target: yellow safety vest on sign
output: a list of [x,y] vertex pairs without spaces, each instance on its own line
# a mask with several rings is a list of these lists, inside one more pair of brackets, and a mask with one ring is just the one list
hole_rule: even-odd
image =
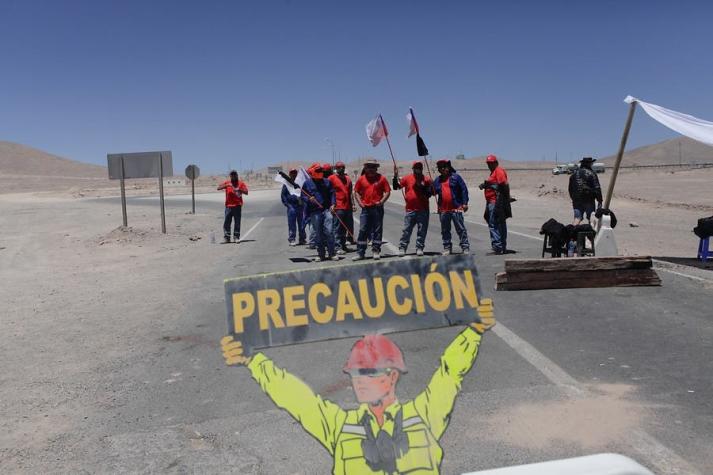
[[248,366],[252,375],[277,406],[287,411],[313,436],[327,449],[334,459],[333,474],[387,474],[382,470],[372,470],[363,453],[364,442],[367,438],[367,423],[374,437],[382,430],[393,437],[397,418],[408,441],[408,449],[396,459],[396,473],[423,474],[438,474],[443,453],[438,441],[444,433],[464,376],[472,368],[482,337],[469,326],[455,338],[441,356],[439,367],[433,375],[426,389],[413,400],[402,405],[396,402],[386,408],[383,426],[379,427],[367,404],[361,404],[356,410],[346,410],[314,393],[308,385],[293,375],[278,367],[262,353],[256,354]]

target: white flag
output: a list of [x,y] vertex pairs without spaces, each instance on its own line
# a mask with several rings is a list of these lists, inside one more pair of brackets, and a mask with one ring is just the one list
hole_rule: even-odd
[[642,107],[645,112],[655,120],[675,131],[681,134],[706,144],[713,146],[713,123],[693,116],[670,110],[654,104],[644,102],[631,96],[627,96],[624,101],[630,103],[635,101]]
[[301,188],[304,184],[310,177],[306,170],[302,167],[299,168],[296,179],[294,180],[297,185]]
[[301,192],[300,188],[296,188],[291,184],[282,176],[279,173],[275,175],[274,180],[275,181],[284,185],[285,185],[290,194],[294,195],[295,196],[300,196]]
[[372,146],[376,147],[380,143],[382,139],[388,136],[388,132],[385,125],[383,119],[380,114],[368,123],[366,127],[367,136]]

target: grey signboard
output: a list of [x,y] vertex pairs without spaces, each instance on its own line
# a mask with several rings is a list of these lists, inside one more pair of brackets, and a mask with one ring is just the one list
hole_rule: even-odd
[[249,276],[225,280],[225,290],[229,333],[242,343],[248,355],[254,349],[259,348],[364,335],[368,333],[386,333],[463,324],[479,321],[476,309],[481,298],[480,285],[474,258],[469,254],[427,258],[388,260],[377,263],[370,261],[351,265]]
[[109,175],[109,179],[122,179],[122,156],[123,158],[123,179],[160,177],[161,173],[159,167],[159,157],[161,157],[163,165],[162,176],[173,176],[172,159],[171,151],[156,151],[148,152],[107,154],[107,158]]

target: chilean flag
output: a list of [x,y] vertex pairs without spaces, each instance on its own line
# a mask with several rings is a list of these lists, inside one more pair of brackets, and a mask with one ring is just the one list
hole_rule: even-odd
[[376,147],[380,143],[382,139],[388,137],[388,132],[385,124],[380,113],[379,115],[369,122],[366,127],[367,136],[372,146]]
[[407,119],[409,122],[409,133],[408,138],[416,134],[417,148],[417,152],[418,156],[424,157],[429,155],[429,152],[425,144],[420,135],[419,127],[417,122],[412,108],[409,108],[409,112],[407,115]]

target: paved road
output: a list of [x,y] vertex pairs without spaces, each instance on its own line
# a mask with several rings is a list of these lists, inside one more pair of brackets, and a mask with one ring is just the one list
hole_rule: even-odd
[[[499,326],[485,338],[476,367],[466,378],[443,443],[445,454],[442,473],[453,473],[609,451],[629,455],[658,473],[713,473],[713,278],[679,269],[674,272],[660,270],[663,287],[492,292]],[[214,343],[226,330],[224,301],[214,298],[220,294],[224,277],[318,266],[306,260],[315,254],[304,247],[288,248],[284,210],[275,191],[249,196],[243,214],[243,239],[229,265],[201,283],[187,305],[185,327],[175,328],[160,359],[137,363],[124,371],[140,380],[178,366],[192,367],[195,360],[211,361],[214,367],[185,373],[180,388],[168,385],[128,402],[121,412],[131,415],[131,433],[117,427],[108,444],[106,467],[163,470],[181,468],[198,471],[228,467],[239,473],[329,473],[331,462],[327,453],[264,395],[243,368],[223,368]],[[265,352],[279,364],[305,380],[319,393],[347,407],[356,403],[341,369],[353,339],[270,349]],[[459,329],[448,328],[399,334],[394,337],[404,351],[410,371],[400,383],[399,394],[404,401],[423,389],[440,354]],[[487,230],[479,221],[480,210],[468,213],[468,229],[484,289],[493,289],[493,275],[502,269],[504,256],[488,256]],[[511,257],[539,257],[541,243],[534,229],[513,227],[509,246],[518,252]],[[396,196],[385,214],[385,240],[397,243],[403,213]],[[183,455],[172,450],[188,427],[197,434],[194,444],[207,446],[203,455]],[[440,251],[440,227],[436,215],[432,215],[426,251]],[[219,195],[198,196],[198,208],[223,213]],[[190,208],[190,197],[168,197],[166,206]],[[157,207],[156,198],[130,198],[130,206]],[[397,259],[394,246],[385,246],[383,257]],[[170,411],[170,421],[155,416]],[[349,265],[346,261],[321,265]]]

